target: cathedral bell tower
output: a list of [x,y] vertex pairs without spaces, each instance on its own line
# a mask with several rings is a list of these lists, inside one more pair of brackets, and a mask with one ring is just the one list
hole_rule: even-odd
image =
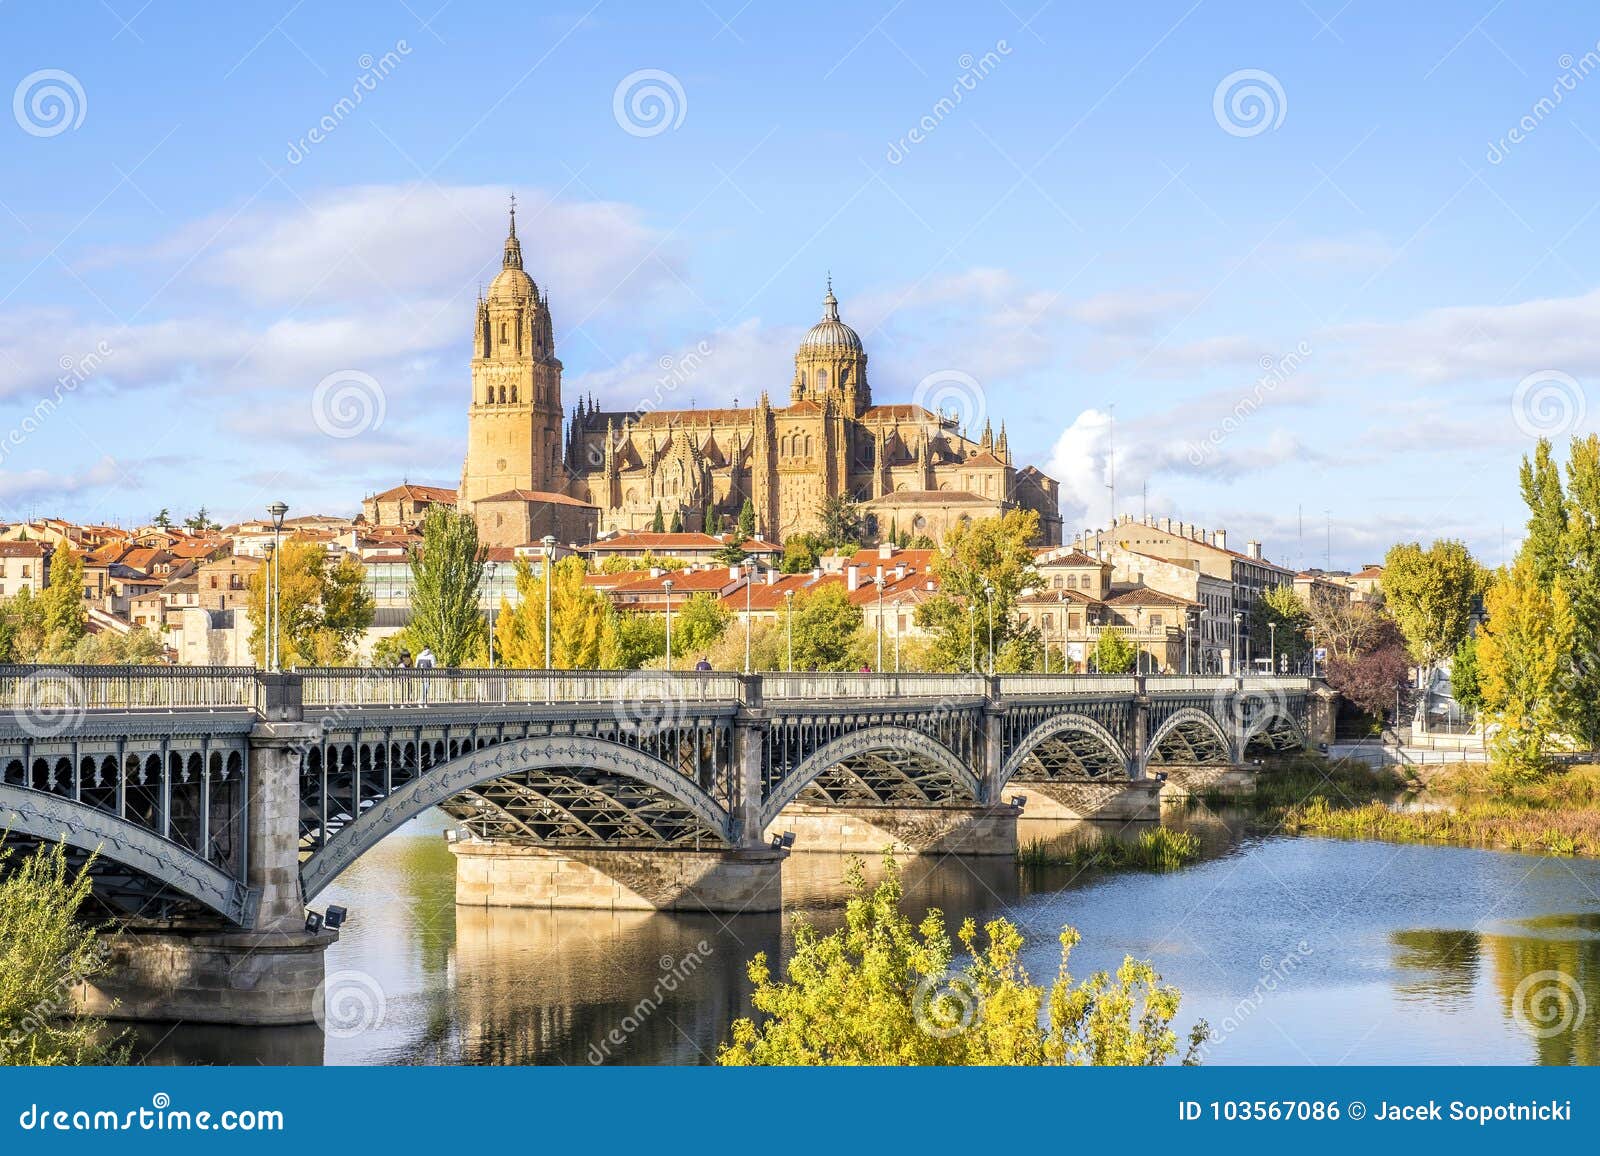
[[468,445],[459,497],[459,507],[468,513],[477,500],[512,489],[564,493],[566,480],[562,462],[561,362],[555,357],[548,301],[525,270],[516,228],[514,196],[501,269],[477,304],[471,368],[472,390],[468,419]]

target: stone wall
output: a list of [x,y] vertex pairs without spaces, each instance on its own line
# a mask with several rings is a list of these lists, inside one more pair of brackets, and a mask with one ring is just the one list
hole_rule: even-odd
[[1021,811],[1009,805],[981,806],[900,806],[823,807],[793,804],[783,810],[767,834],[795,833],[795,851],[804,851],[877,855],[887,848],[897,852],[986,856],[1016,854],[1017,845],[1016,823]]
[[781,911],[781,864],[787,853],[770,849],[726,850],[590,850],[457,841],[450,845],[457,862],[456,903],[469,906],[749,912]]
[[1079,782],[1011,782],[1006,791],[1008,798],[1020,795],[1026,798],[1021,818],[1031,820],[1152,821],[1160,818],[1160,784],[1152,778],[1137,781]]

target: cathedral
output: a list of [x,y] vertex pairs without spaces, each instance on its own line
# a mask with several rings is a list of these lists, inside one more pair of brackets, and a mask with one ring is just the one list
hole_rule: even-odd
[[524,269],[513,206],[501,269],[477,304],[468,441],[459,502],[483,523],[488,507],[503,524],[507,502],[524,508],[517,526],[571,526],[574,510],[584,511],[600,534],[649,529],[658,514],[690,531],[734,524],[747,498],[754,506],[758,536],[776,542],[819,528],[824,501],[844,494],[859,502],[869,540],[894,534],[937,538],[957,523],[1024,507],[1040,514],[1039,545],[1059,544],[1058,482],[1031,466],[1015,467],[1004,427],[972,437],[953,419],[912,404],[874,404],[861,336],[842,320],[830,282],[820,319],[799,342],[787,404],[774,405],[764,388],[754,408],[608,411],[583,398],[564,416],[561,401],[561,364],[555,354],[548,300]]

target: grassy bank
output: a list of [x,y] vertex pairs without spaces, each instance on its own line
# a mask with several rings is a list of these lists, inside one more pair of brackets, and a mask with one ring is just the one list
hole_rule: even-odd
[[1254,792],[1246,795],[1235,795],[1224,792],[1205,792],[1200,799],[1211,808],[1241,807],[1268,813],[1283,813],[1321,799],[1334,806],[1350,806],[1391,799],[1405,789],[1407,783],[1393,771],[1375,769],[1364,763],[1349,761],[1335,763],[1316,755],[1298,755],[1277,762],[1258,775]]
[[1576,767],[1508,792],[1496,789],[1485,768],[1467,767],[1432,781],[1420,802],[1435,804],[1435,809],[1394,810],[1376,801],[1350,807],[1321,796],[1289,808],[1282,817],[1284,830],[1342,837],[1406,841],[1443,842],[1547,854],[1600,856],[1600,767]]
[[1173,870],[1197,859],[1200,849],[1200,840],[1192,834],[1156,826],[1129,841],[1104,835],[1069,849],[1058,848],[1042,841],[1030,841],[1020,849],[1017,860],[1020,865],[1031,867],[1067,867],[1083,870]]

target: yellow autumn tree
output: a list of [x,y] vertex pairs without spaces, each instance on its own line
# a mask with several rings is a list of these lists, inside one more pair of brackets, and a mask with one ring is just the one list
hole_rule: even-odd
[[[1102,971],[1075,983],[1066,966],[1079,934],[1069,926],[1061,931],[1061,967],[1049,989],[1033,983],[1019,961],[1025,941],[1016,927],[1004,918],[991,921],[980,931],[969,918],[956,934],[966,959],[960,960],[941,913],[931,908],[918,926],[901,911],[903,892],[894,859],[885,855],[885,875],[875,888],[868,885],[860,859],[852,861],[846,877],[852,890],[844,927],[823,936],[802,916],[795,920],[795,945],[783,979],[775,979],[764,952],[751,961],[752,1001],[765,1020],[738,1019],[718,1058],[723,1065],[1161,1065],[1177,1055],[1180,1043],[1171,1025],[1179,1010],[1180,992],[1162,981],[1149,963],[1127,958],[1114,975]],[[1191,1029],[1184,1063],[1192,1063],[1210,1031],[1202,1020]]]
[[1480,693],[1489,723],[1497,728],[1490,748],[1501,775],[1511,782],[1536,776],[1547,768],[1550,748],[1555,737],[1574,622],[1570,598],[1560,583],[1545,588],[1537,580],[1533,562],[1525,554],[1519,556],[1509,571],[1502,572],[1484,600],[1488,618],[1476,639]]
[[[586,566],[581,558],[571,557],[555,562],[550,597],[550,629],[552,667],[567,670],[615,669],[621,665],[619,650],[620,639],[616,614],[603,594],[585,585]],[[542,668],[545,662],[546,600],[545,579],[523,558],[516,563],[516,585],[519,601],[514,608],[504,599],[496,619],[496,646],[498,659],[507,667]]]

